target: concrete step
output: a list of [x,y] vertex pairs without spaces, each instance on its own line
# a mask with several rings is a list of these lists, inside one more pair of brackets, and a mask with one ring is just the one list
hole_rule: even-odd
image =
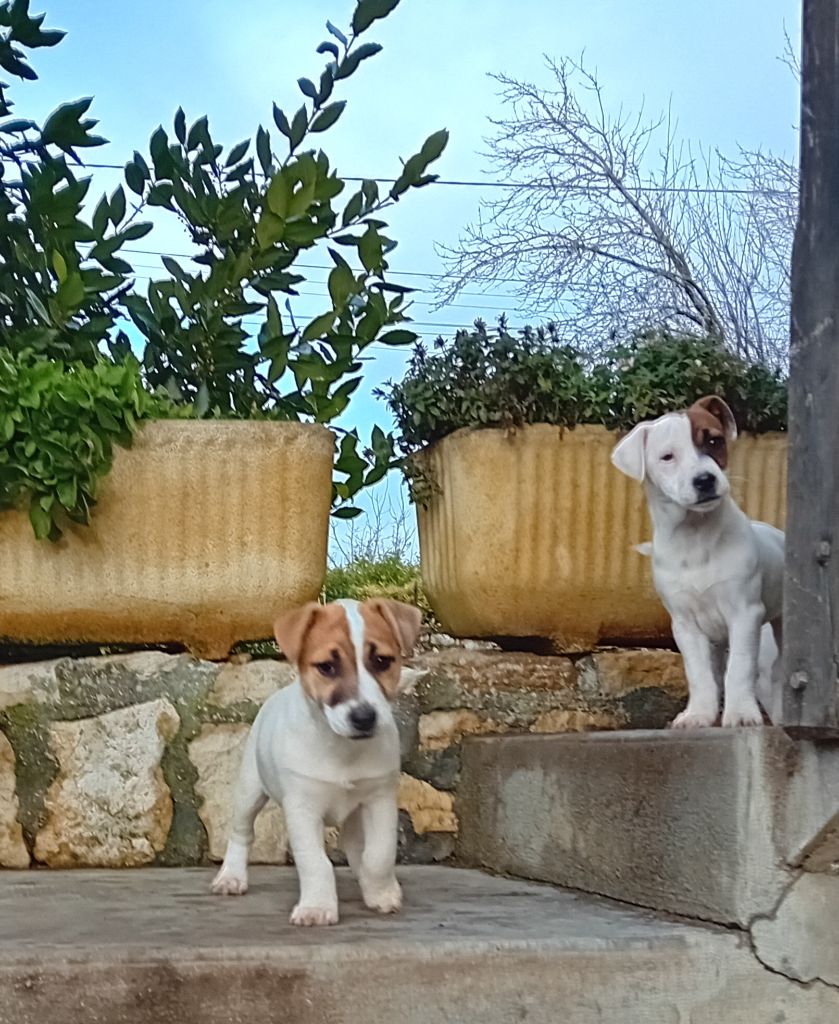
[[221,898],[208,895],[211,872],[201,869],[3,873],[0,877],[0,1020],[4,1024],[283,1024],[393,1024],[497,1024],[524,1021],[534,1024],[653,1024],[688,1020],[693,1024],[824,1024],[839,1017],[839,992],[824,985],[799,985],[763,968],[739,932],[673,919],[537,884],[491,877],[475,871],[435,867],[401,869],[407,904],[399,917],[379,918],[363,909],[351,879],[341,871],[342,923],[331,929],[299,930],[286,924],[296,887],[293,869],[257,868],[246,898]]
[[465,746],[459,801],[461,822],[457,853],[464,864],[553,883],[637,905],[741,928],[765,965],[795,979],[839,986],[839,745],[791,739],[781,730],[760,729],[616,733],[569,736],[523,736],[472,740]]
[[461,824],[458,853],[464,863],[576,888],[636,904],[713,921],[748,926],[755,916],[770,913],[791,881],[790,870],[828,871],[839,858],[839,747],[789,739],[782,730],[760,729],[636,732],[494,738],[470,741],[465,751],[459,801]]

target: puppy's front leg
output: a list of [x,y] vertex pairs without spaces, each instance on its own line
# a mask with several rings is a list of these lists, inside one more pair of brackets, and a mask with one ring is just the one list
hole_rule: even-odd
[[339,917],[334,871],[324,848],[323,818],[316,810],[302,802],[285,801],[284,808],[290,844],[300,885],[300,899],[290,915],[290,924],[302,926],[329,925],[338,923]]
[[763,608],[759,605],[750,605],[738,611],[729,624],[729,656],[725,679],[725,698],[722,726],[742,726],[761,725],[763,720],[756,696],[760,634],[763,617]]
[[395,913],[401,909],[402,901],[401,887],[396,877],[395,868],[397,848],[398,810],[395,791],[388,790],[374,796],[361,810],[364,841],[359,874],[359,882],[366,907],[381,913]]
[[254,824],[258,815],[268,801],[268,797],[262,786],[257,765],[254,732],[250,733],[246,744],[239,775],[234,793],[231,832],[223,863],[212,883],[212,893],[227,895],[242,895],[248,891],[248,853],[254,838]]
[[340,844],[347,858],[348,864],[355,878],[360,880],[364,838],[361,806],[358,806],[343,823],[341,830]]
[[689,696],[687,707],[671,723],[672,728],[693,728],[714,726],[719,713],[719,691],[714,672],[712,651],[710,641],[691,624],[682,622],[674,618],[672,622],[674,638],[683,657],[688,684]]

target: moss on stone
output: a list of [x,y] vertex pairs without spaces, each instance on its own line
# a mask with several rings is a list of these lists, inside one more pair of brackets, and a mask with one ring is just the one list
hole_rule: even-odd
[[675,696],[660,689],[651,687],[639,689],[626,694],[617,702],[626,715],[628,729],[665,729],[685,706],[685,699]]
[[98,716],[124,707],[165,697],[171,701],[180,715],[183,706],[200,699],[204,700],[219,671],[218,665],[193,659],[190,655],[168,656],[163,655],[158,666],[145,665],[134,657],[97,659],[63,659],[55,664],[55,675],[58,682],[58,698],[53,709],[53,718],[67,720]]
[[455,839],[453,833],[443,833],[429,832],[419,836],[414,830],[410,816],[406,811],[400,809],[398,832],[398,862],[404,864],[429,864],[442,862],[450,859],[454,852]]
[[421,750],[415,747],[403,760],[403,770],[415,777],[430,784],[439,790],[454,791],[459,780],[461,765],[461,744],[458,742],[439,750]]
[[0,714],[0,728],[6,735],[13,748],[16,759],[16,785],[19,804],[18,819],[22,827],[25,841],[31,853],[34,846],[35,837],[44,821],[44,804],[46,793],[59,771],[59,767],[49,748],[49,720],[43,708],[37,705],[21,704],[9,708]]

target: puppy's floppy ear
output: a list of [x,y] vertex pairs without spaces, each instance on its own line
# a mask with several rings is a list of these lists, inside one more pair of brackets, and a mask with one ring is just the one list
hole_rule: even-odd
[[645,453],[647,433],[650,426],[650,422],[641,422],[631,432],[616,445],[611,454],[612,464],[619,470],[628,476],[640,482],[645,479]]
[[304,640],[313,622],[320,605],[315,602],[309,602],[303,606],[281,615],[274,624],[274,635],[281,650],[289,662],[297,663],[301,652]]
[[391,629],[400,646],[400,650],[403,657],[409,656],[412,652],[420,631],[422,622],[422,614],[418,608],[392,599],[374,599],[364,602],[370,609],[383,617]]
[[716,395],[701,397],[694,405],[702,408],[718,419],[722,427],[727,442],[732,442],[736,440],[738,433],[735,419],[729,407],[725,401]]

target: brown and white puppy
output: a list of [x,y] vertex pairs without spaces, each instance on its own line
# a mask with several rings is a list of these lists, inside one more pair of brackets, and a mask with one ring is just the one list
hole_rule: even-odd
[[291,915],[292,925],[336,924],[339,918],[334,872],[324,849],[324,825],[340,825],[343,849],[369,908],[385,914],[401,908],[401,891],[395,872],[398,815],[397,794],[400,765],[399,739],[390,704],[399,691],[402,659],[412,651],[420,628],[421,614],[416,608],[388,599],[361,602],[343,601],[324,606],[312,603],[281,617],[274,626],[277,642],[288,659],[297,664],[298,676],[293,684],[271,696],[262,707],[248,736],[234,798],[232,828],[225,859],[211,887],[214,893],[239,895],[247,891],[247,862],[256,817],[270,797],[283,807],[290,843],[300,883],[300,898]]
[[734,416],[721,398],[708,395],[683,412],[675,412],[638,425],[613,449],[612,462],[620,471],[644,483],[653,524],[652,558],[655,587],[671,616],[674,638],[684,658],[689,688],[688,705],[672,724],[676,727],[712,726],[719,717],[720,686],[724,694],[722,724],[729,726],[762,724],[758,699],[769,716],[774,717],[781,641],[784,534],[768,524],[750,521],[734,502],[726,474],[728,447],[738,437]]

